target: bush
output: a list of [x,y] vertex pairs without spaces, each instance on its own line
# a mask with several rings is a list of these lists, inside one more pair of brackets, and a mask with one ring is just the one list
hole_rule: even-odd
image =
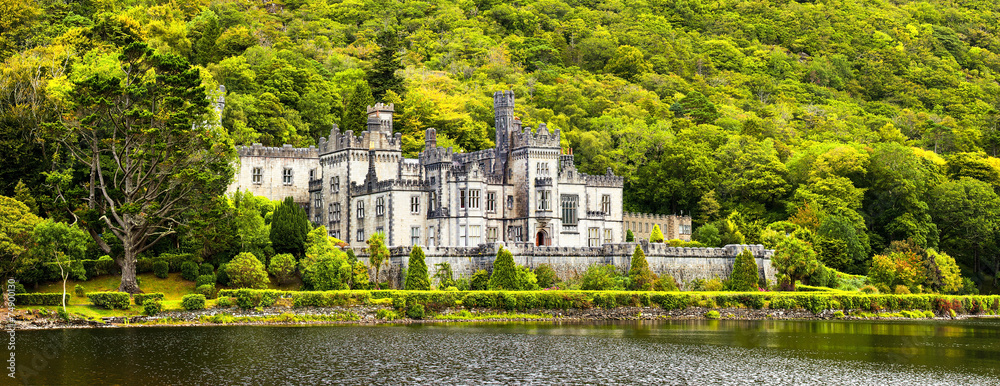
[[221,297],[217,300],[216,304],[216,308],[228,308],[233,306],[234,304],[233,298],[229,297]]
[[425,314],[424,306],[420,304],[413,304],[407,312],[407,316],[413,319],[422,319]]
[[136,305],[143,305],[147,300],[151,299],[161,301],[165,298],[163,293],[142,293],[133,295],[133,300]]
[[142,303],[143,309],[142,314],[148,316],[154,316],[161,312],[162,308],[161,302],[155,299],[147,299]]
[[74,288],[74,292],[77,297],[85,297],[85,292],[84,288],[80,284],[76,284]]
[[550,288],[560,281],[555,271],[550,264],[540,264],[534,271],[537,281],[538,286],[541,288]]
[[712,310],[705,313],[704,316],[707,319],[720,319],[721,316],[719,312],[714,310]]
[[399,318],[398,314],[395,311],[383,309],[377,310],[376,318],[379,319],[389,321],[395,320]]
[[[17,295],[15,300],[17,305],[36,305],[57,306],[62,305],[63,293],[22,293]],[[69,301],[69,295],[67,294],[65,299],[68,304]]]
[[199,310],[205,308],[206,298],[203,294],[188,294],[183,297],[181,302],[182,306],[185,310]]
[[186,261],[181,266],[181,275],[184,280],[195,281],[197,277],[199,272],[197,264],[192,261]]
[[759,277],[759,273],[756,261],[749,249],[745,249],[735,258],[732,272],[726,284],[727,290],[740,292],[755,291],[759,290],[757,286]]
[[202,285],[199,285],[196,289],[194,293],[204,295],[206,298],[211,299],[215,298],[216,294],[216,289],[214,284],[206,284]]
[[596,264],[588,267],[581,279],[581,290],[610,290],[615,288],[617,273],[613,265],[600,265]]
[[199,276],[204,275],[214,275],[215,271],[214,272],[215,267],[211,264],[209,263],[204,263],[200,265],[199,270]]
[[875,287],[871,285],[867,285],[860,288],[859,291],[868,294],[878,294],[879,290]]
[[474,291],[481,290],[485,290],[488,288],[488,284],[490,280],[490,275],[487,271],[479,269],[472,276],[469,285],[469,289]]
[[911,291],[906,286],[902,285],[896,285],[894,289],[894,294],[901,295],[906,295],[911,294]]
[[204,274],[206,275],[201,275],[197,277],[196,282],[196,287],[200,287],[206,285],[210,285],[214,286],[216,282],[216,276],[212,274]]
[[152,268],[155,276],[159,278],[167,278],[169,270],[169,264],[165,261],[160,260],[154,262]]
[[279,254],[272,257],[267,271],[276,278],[278,284],[283,284],[289,282],[295,273],[295,264],[296,264],[294,256],[286,253],[287,254]]
[[[634,252],[631,259],[631,266],[628,272],[628,275],[631,282],[631,290],[650,291],[654,289],[654,275],[650,269],[644,253],[639,245],[636,245]],[[654,225],[654,235],[659,232],[658,225]],[[662,234],[659,235],[660,242],[662,242]]]
[[254,288],[263,289],[267,287],[269,280],[263,264],[251,253],[244,252],[239,254],[231,261],[226,266],[226,270],[231,286],[237,288]]
[[427,267],[425,261],[425,254],[419,246],[414,246],[409,256],[408,266],[404,286],[404,290],[430,290],[430,280]]
[[838,319],[842,319],[846,317],[845,313],[843,311],[837,310],[839,311],[834,312],[833,316]]
[[660,275],[656,283],[655,288],[656,291],[679,291],[678,285],[675,280],[669,273],[664,273]]
[[228,274],[226,268],[228,264],[220,264],[218,268],[216,277],[217,283],[223,286],[229,286],[230,282]]
[[107,309],[128,309],[130,304],[130,297],[128,293],[122,292],[91,292],[86,295],[91,302],[91,303],[97,306],[103,307]]
[[488,289],[493,290],[520,290],[517,275],[518,275],[516,263],[514,263],[512,254],[507,250],[501,247],[498,251],[494,262],[492,274],[488,283]]
[[117,267],[116,263],[111,257],[107,255],[103,255],[96,261],[95,266],[95,276],[111,274],[115,272]]

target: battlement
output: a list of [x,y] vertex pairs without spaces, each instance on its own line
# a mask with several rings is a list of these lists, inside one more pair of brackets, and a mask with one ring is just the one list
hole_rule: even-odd
[[660,214],[642,213],[634,212],[623,212],[623,219],[630,220],[638,220],[658,222],[665,222],[671,220],[684,218],[690,216],[684,216],[673,214],[670,215]]
[[456,154],[451,146],[447,148],[443,147],[435,147],[431,148],[427,148],[419,154],[419,158],[424,165],[445,162],[452,162],[453,158]]
[[352,196],[357,196],[375,193],[387,192],[396,190],[413,191],[417,190],[421,191],[430,189],[430,184],[424,181],[411,179],[402,179],[404,180],[390,179],[371,183],[358,184],[352,181],[350,189]]
[[512,90],[502,91],[494,92],[493,96],[494,98],[494,108],[510,108],[512,109],[515,105],[515,96]]
[[375,112],[394,112],[394,104],[391,103],[387,105],[380,102],[375,104],[374,106],[367,106],[366,110],[368,114]]
[[550,133],[545,123],[539,125],[537,132],[533,133],[530,127],[525,127],[519,132],[515,132],[513,136],[513,149],[525,147],[551,147],[560,148],[560,130],[558,129]]
[[605,187],[622,188],[624,184],[624,180],[623,177],[613,175],[608,167],[608,174],[604,175],[588,175],[584,174],[583,176],[586,182],[586,186],[593,187]]
[[325,137],[319,139],[320,151],[323,154],[344,150],[352,149],[359,150],[390,150],[401,151],[402,133],[397,133],[390,135],[386,132],[382,131],[363,131],[360,136],[355,136],[353,130],[348,130],[342,133],[338,131],[335,124],[330,133],[329,140]]
[[282,158],[319,158],[319,151],[314,145],[307,148],[296,148],[289,144],[279,147],[266,147],[259,143],[255,143],[251,146],[237,146],[237,152],[239,157],[259,157]]

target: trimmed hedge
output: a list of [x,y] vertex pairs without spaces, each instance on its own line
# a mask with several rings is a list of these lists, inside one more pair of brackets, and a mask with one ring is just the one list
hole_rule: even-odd
[[92,304],[109,309],[128,309],[130,304],[130,297],[128,293],[124,292],[91,292],[87,294],[87,298],[91,301]]
[[[62,306],[62,292],[58,293],[21,293],[15,295],[15,305],[28,305],[51,306]],[[67,293],[65,299],[68,305],[70,295]]]
[[1000,312],[1000,296],[900,295],[873,295],[858,293],[813,292],[809,293],[783,292],[661,292],[635,291],[412,291],[390,290],[360,291],[292,291],[237,289],[224,289],[217,296],[235,298],[237,305],[243,308],[270,307],[280,298],[292,299],[293,307],[329,307],[371,304],[373,300],[390,299],[394,308],[405,313],[415,305],[422,305],[427,312],[438,312],[460,305],[467,309],[480,308],[524,311],[534,309],[552,310],[654,306],[669,310],[685,309],[689,307],[803,310],[820,313],[826,310],[860,311],[869,312],[912,310],[930,311],[940,314],[949,314],[951,310],[964,314],[980,314],[988,311]]
[[133,295],[133,300],[136,305],[143,305],[147,299],[153,299],[159,301],[164,300],[165,295],[162,293],[156,292],[158,293],[142,293]]
[[181,306],[186,310],[198,310],[205,309],[206,299],[205,295],[199,294],[189,294],[182,297]]

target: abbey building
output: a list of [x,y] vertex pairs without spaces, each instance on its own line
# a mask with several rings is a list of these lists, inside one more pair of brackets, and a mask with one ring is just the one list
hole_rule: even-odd
[[229,190],[243,189],[274,199],[291,196],[308,207],[311,221],[327,226],[330,235],[361,248],[372,233],[383,232],[389,246],[474,246],[501,241],[506,245],[588,247],[623,242],[622,179],[609,171],[604,175],[590,175],[578,172],[568,151],[561,149],[559,129],[551,133],[543,123],[535,130],[525,126],[513,114],[515,99],[512,91],[494,93],[496,148],[462,154],[437,146],[435,129],[427,129],[424,148],[417,159],[403,158],[401,148],[401,134],[393,132],[393,105],[378,104],[368,109],[367,130],[358,135],[350,131],[332,130],[329,139],[321,138],[317,148],[268,148],[257,145],[239,148],[240,162],[236,178]]

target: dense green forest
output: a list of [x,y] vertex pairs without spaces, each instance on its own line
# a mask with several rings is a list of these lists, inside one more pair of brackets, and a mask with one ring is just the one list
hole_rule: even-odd
[[[80,113],[79,91],[83,80],[114,71],[120,51],[131,43],[144,42],[159,53],[172,54],[191,62],[210,100],[221,83],[227,90],[220,142],[311,145],[334,128],[360,130],[355,115],[371,87],[375,99],[396,104],[396,128],[404,133],[404,151],[412,157],[420,150],[424,128],[437,127],[439,140],[469,152],[492,147],[492,92],[512,88],[518,96],[516,113],[527,126],[559,128],[582,170],[599,174],[609,167],[624,177],[626,210],[692,214],[702,244],[771,243],[775,233],[795,234],[810,244],[825,265],[847,273],[867,273],[875,255],[886,254],[893,241],[915,246],[929,271],[936,269],[927,250],[947,252],[984,290],[992,291],[1000,274],[1000,89],[1000,11],[991,0],[942,1],[768,0],[534,1],[202,0],[178,2],[93,0],[76,2],[0,0],[0,155],[0,194],[19,198],[40,216],[62,218],[77,210],[62,193],[67,185],[87,185],[85,171],[75,170],[58,138],[71,110]],[[194,248],[205,256],[214,253],[206,242]]]

